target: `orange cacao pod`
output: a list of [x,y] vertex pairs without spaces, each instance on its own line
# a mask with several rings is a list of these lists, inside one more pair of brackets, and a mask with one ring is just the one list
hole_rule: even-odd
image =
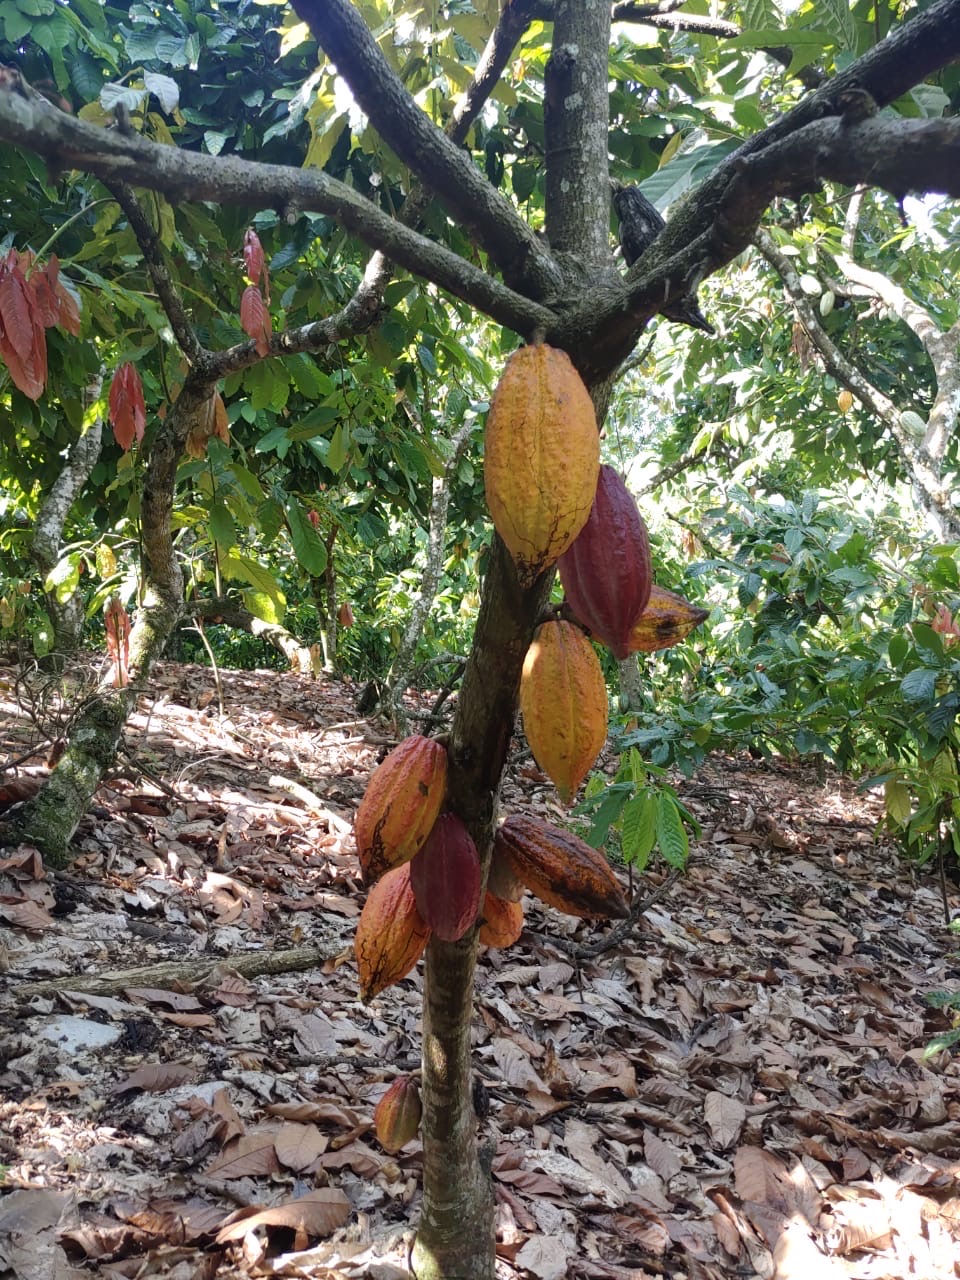
[[414,734],[390,752],[371,777],[356,814],[354,827],[358,852],[365,883],[372,883],[388,869],[409,861],[425,842],[439,814],[445,796],[447,773],[447,755],[442,743]]
[[629,915],[629,908],[619,883],[604,856],[571,833],[531,818],[515,815],[505,821],[496,833],[495,844],[509,859],[519,879],[543,901],[559,910],[575,916],[625,918]]
[[395,1153],[417,1136],[422,1114],[422,1107],[418,1086],[415,1078],[409,1075],[402,1075],[397,1078],[380,1099],[374,1111],[374,1125],[377,1138],[381,1146],[389,1153]]
[[481,913],[482,922],[478,933],[479,941],[485,945],[496,948],[505,948],[516,942],[522,931],[524,918],[522,902],[501,899],[488,891],[485,896]]
[[538,764],[552,780],[564,802],[571,800],[603,747],[607,735],[608,705],[606,686],[601,666],[591,643],[578,627],[569,622],[551,620],[538,627],[525,658],[521,677],[520,703],[526,737]]
[[410,863],[410,879],[419,913],[432,932],[443,941],[454,942],[461,938],[475,922],[480,904],[481,876],[479,857],[474,843],[462,821],[453,813],[443,813],[437,820],[425,844]]
[[708,611],[692,605],[679,595],[653,584],[648,604],[630,632],[629,641],[629,651],[651,652],[670,647],[680,642],[709,616]]
[[572,545],[559,559],[559,572],[566,598],[575,616],[621,660],[628,655],[630,632],[648,602],[652,583],[651,558],[647,531],[634,499],[616,469],[606,465],[601,467],[595,498],[588,521]]
[[495,526],[512,556],[521,585],[528,586],[573,542],[588,518],[594,497],[599,467],[599,436],[593,404],[587,389],[566,353],[542,343],[518,349],[509,359],[494,394],[486,421],[484,470],[487,503]]
[[406,863],[385,873],[371,889],[358,921],[354,946],[358,969],[361,1000],[366,1001],[411,972],[426,947],[431,932],[419,914],[410,881],[410,864]]

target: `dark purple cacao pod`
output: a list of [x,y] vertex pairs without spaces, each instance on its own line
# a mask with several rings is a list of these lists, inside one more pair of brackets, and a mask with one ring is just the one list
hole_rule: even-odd
[[424,921],[439,939],[452,942],[460,939],[476,921],[480,904],[481,875],[479,857],[474,843],[461,820],[452,813],[443,813],[438,818],[426,842],[410,864],[410,877],[418,912]]
[[652,584],[651,558],[647,530],[631,494],[614,468],[604,465],[601,469],[594,503],[586,525],[569,549],[558,558],[559,573],[568,604],[576,618],[620,660],[631,652],[630,639],[631,631],[648,602]]

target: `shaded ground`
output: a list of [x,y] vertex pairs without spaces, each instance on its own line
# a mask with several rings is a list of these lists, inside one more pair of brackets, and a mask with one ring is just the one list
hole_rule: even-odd
[[[278,1276],[403,1278],[418,1198],[419,1145],[386,1156],[370,1129],[373,1106],[396,1073],[419,1066],[420,972],[364,1006],[357,1000],[351,936],[362,898],[349,822],[371,769],[388,746],[378,725],[356,717],[351,686],[277,673],[224,673],[224,716],[209,671],[168,665],[128,732],[128,772],[103,787],[77,838],[82,853],[67,875],[46,878],[31,850],[9,851],[0,868],[2,996],[0,1276]],[[640,930],[618,948],[579,964],[557,941],[592,943],[603,933],[527,900],[527,929],[513,949],[480,956],[475,1037],[483,1133],[496,1139],[499,1274],[505,1277],[755,1277],[801,1280],[960,1276],[960,1070],[947,1055],[924,1061],[923,1045],[946,1024],[922,995],[960,982],[956,937],[946,931],[939,883],[912,879],[872,837],[879,805],[835,777],[822,784],[807,770],[717,759],[679,791],[704,826],[690,871],[642,916]],[[13,758],[38,739],[18,705],[13,673],[0,673],[0,752]],[[551,789],[527,766],[505,784],[504,805],[559,819]],[[176,976],[124,971],[174,961]],[[197,983],[193,962],[220,962]],[[636,891],[648,895],[661,879],[652,874]]]

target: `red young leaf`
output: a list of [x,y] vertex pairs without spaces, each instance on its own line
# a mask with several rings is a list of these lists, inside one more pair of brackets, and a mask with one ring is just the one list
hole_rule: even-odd
[[34,303],[21,269],[18,264],[11,270],[0,271],[0,321],[7,340],[23,360],[28,359],[34,347]]
[[47,375],[47,356],[42,309],[24,274],[23,265],[32,263],[32,255],[19,255],[12,249],[0,263],[0,354],[14,383],[22,393],[35,400],[43,393]]
[[60,322],[60,298],[57,288],[59,272],[59,264],[56,257],[51,257],[50,261],[41,269],[34,269],[29,280],[29,287],[32,293],[36,312],[45,327],[52,327]]
[[261,356],[269,355],[271,327],[270,319],[258,286],[250,285],[242,293],[240,308],[240,321],[242,329],[255,341],[257,353]]
[[128,662],[129,656],[129,640],[131,632],[131,623],[129,615],[117,596],[112,596],[104,608],[104,619],[108,654],[113,664],[114,670],[113,684],[117,687],[126,687],[129,682]]
[[130,448],[134,439],[143,440],[145,428],[145,405],[141,379],[134,365],[128,361],[117,369],[111,382],[109,397],[109,415],[116,441],[125,452]]
[[56,290],[60,303],[59,324],[62,329],[74,336],[79,336],[80,330],[80,311],[77,299],[58,274],[56,285]]
[[246,273],[253,284],[259,285],[261,273],[265,270],[265,259],[261,243],[253,228],[248,228],[245,234],[243,251]]
[[29,353],[26,360],[22,359],[0,328],[0,355],[7,367],[14,383],[21,392],[36,401],[43,392],[46,379],[46,348],[44,332],[42,326],[38,326],[34,335],[37,340],[35,349]]

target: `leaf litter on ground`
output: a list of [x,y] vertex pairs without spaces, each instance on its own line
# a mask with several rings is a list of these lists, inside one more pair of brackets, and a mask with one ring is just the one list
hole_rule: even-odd
[[[166,663],[127,729],[125,766],[103,784],[75,839],[79,855],[66,872],[46,875],[34,850],[7,850],[0,862],[0,941],[4,954],[0,1254],[13,1276],[201,1276],[404,1276],[419,1200],[420,1144],[388,1156],[375,1142],[372,1109],[397,1074],[419,1066],[421,971],[362,1006],[357,996],[351,937],[363,896],[350,823],[368,776],[392,742],[383,726],[356,717],[351,683],[270,672],[222,672],[226,714],[221,717],[209,671]],[[480,951],[474,1063],[490,1104],[480,1132],[493,1142],[500,1277],[829,1280],[960,1276],[960,1069],[949,1053],[925,1058],[925,1043],[950,1024],[924,993],[958,988],[960,962],[934,878],[910,872],[874,834],[881,804],[843,779],[796,764],[713,758],[677,791],[704,828],[688,868],[618,947],[589,958],[570,953],[604,931],[526,900],[527,926],[514,948]],[[502,790],[504,810],[563,820],[552,790],[519,752]],[[30,721],[8,700],[0,708],[4,755],[30,748]],[[633,887],[644,896],[664,879],[654,871]],[[35,761],[16,779],[43,776]]]

